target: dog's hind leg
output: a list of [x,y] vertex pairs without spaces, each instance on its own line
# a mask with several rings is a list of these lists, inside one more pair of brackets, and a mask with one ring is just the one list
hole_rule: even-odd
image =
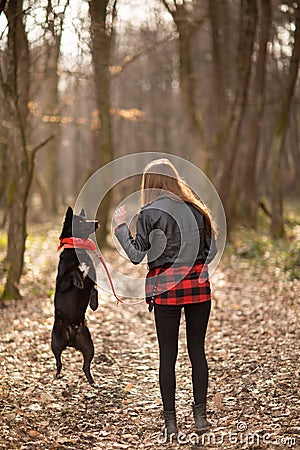
[[92,287],[90,292],[89,301],[90,308],[94,311],[96,311],[98,307],[98,292],[96,288],[94,287]]
[[83,325],[77,332],[75,343],[76,349],[80,350],[82,354],[84,359],[83,370],[88,381],[93,387],[97,387],[91,374],[90,368],[91,362],[94,356],[94,347],[92,339],[89,331],[87,326]]
[[56,360],[56,378],[60,378],[61,376],[61,372],[62,366],[61,357],[62,351],[66,348],[66,344],[62,338],[63,337],[56,333],[58,331],[53,328],[52,335],[51,344],[51,348]]

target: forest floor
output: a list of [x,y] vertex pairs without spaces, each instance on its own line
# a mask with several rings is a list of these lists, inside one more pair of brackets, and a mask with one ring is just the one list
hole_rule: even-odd
[[[33,229],[27,242],[26,261],[26,272],[21,285],[24,300],[5,302],[0,310],[1,325],[0,334],[0,449],[161,449],[165,448],[250,449],[269,449],[300,448],[299,427],[299,296],[300,288],[299,265],[299,227],[295,226],[287,239],[276,246],[265,236],[255,240],[254,235],[242,233],[226,250],[221,263],[212,278],[213,306],[207,334],[206,347],[210,372],[208,398],[208,417],[213,424],[211,431],[199,437],[193,431],[191,408],[192,398],[191,369],[186,350],[184,316],[180,330],[179,354],[177,364],[177,409],[180,432],[179,442],[167,443],[159,433],[162,425],[161,404],[158,380],[158,353],[153,314],[148,312],[145,304],[132,307],[116,304],[112,296],[105,292],[100,292],[100,306],[96,312],[88,311],[87,317],[95,348],[92,371],[99,388],[94,389],[88,385],[81,370],[82,356],[73,349],[65,350],[63,357],[63,379],[54,379],[55,363],[50,347],[50,337],[53,320],[53,293],[58,257],[56,251],[58,229],[50,232]],[[118,263],[116,255],[111,252],[107,255]],[[120,259],[126,271],[132,269]]]

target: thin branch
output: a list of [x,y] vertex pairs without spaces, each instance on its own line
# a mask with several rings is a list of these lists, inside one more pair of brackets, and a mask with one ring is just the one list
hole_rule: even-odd
[[71,0],[67,0],[64,6],[63,13],[62,12],[62,17],[60,19],[60,37],[61,39],[61,35],[63,31],[64,18],[65,18],[66,11],[69,5],[70,1]]
[[[175,40],[174,36],[170,36],[160,41],[159,41],[151,46],[142,50],[136,54],[130,57],[128,56],[123,59],[124,63],[116,66],[120,67],[118,72],[110,74],[110,78],[113,79],[117,77],[122,74],[125,69],[132,63],[141,57],[146,55],[156,50],[160,46],[172,41]],[[73,71],[65,69],[60,71],[61,74],[65,74],[67,75],[79,77],[86,80],[92,80],[94,75],[81,71]]]
[[113,6],[112,9],[112,13],[111,28],[110,33],[112,34],[114,31],[115,27],[115,23],[117,15],[117,1],[119,0],[114,0]]
[[129,65],[141,57],[146,55],[156,50],[158,46],[163,45],[174,40],[174,36],[170,36],[158,42],[147,48],[142,50],[131,57],[126,60],[125,61],[120,67],[120,71],[114,74],[109,75],[112,79],[120,75],[126,68]]
[[28,176],[26,185],[25,190],[25,198],[28,198],[29,191],[31,186],[33,176],[35,164],[35,156],[38,150],[45,146],[48,142],[54,138],[54,135],[50,136],[35,147],[34,148],[31,152],[31,159],[30,164],[28,168]]
[[52,135],[40,143],[35,147],[31,150],[31,159],[33,163],[36,154],[38,150],[39,150],[43,147],[50,141],[54,138],[54,135]]
[[[20,15],[24,15],[28,14],[28,13],[32,8],[30,5],[29,7],[23,10],[14,16],[9,20],[8,19],[7,14],[4,12],[6,16],[7,20],[8,23],[6,25],[3,31],[0,36],[0,41],[1,41],[6,31],[9,27],[9,24]],[[1,10],[0,13],[1,15]],[[5,0],[1,0],[3,1]]]

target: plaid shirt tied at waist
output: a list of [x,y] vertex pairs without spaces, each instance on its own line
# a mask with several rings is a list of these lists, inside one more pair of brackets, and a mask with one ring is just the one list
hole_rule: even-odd
[[208,269],[208,265],[201,263],[197,263],[192,266],[184,265],[171,265],[150,269],[147,274],[145,287],[146,295],[146,301],[150,306],[154,303],[168,305],[178,305],[202,302],[211,300],[211,293]]

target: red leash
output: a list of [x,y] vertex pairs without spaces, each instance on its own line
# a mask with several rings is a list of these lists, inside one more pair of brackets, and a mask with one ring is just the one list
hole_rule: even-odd
[[115,291],[115,290],[112,279],[107,266],[101,254],[96,251],[98,250],[94,250],[93,252],[98,258],[102,264],[105,270],[114,296],[117,300],[118,304],[120,301],[120,303],[131,306],[143,303],[144,301],[145,300],[136,301],[138,302],[133,302],[129,303],[125,302],[118,297]]
[[[113,294],[116,299],[118,303],[120,303],[131,306],[143,303],[144,299],[139,301],[130,303],[125,302],[118,297],[115,290],[112,279],[107,266],[101,254],[97,252],[97,249],[95,244],[91,239],[87,239],[71,237],[69,238],[60,239],[60,244],[57,250],[59,250],[63,247],[68,248],[78,248],[86,250],[91,251],[97,256],[104,268],[112,290]],[[98,287],[97,281],[95,282]]]

